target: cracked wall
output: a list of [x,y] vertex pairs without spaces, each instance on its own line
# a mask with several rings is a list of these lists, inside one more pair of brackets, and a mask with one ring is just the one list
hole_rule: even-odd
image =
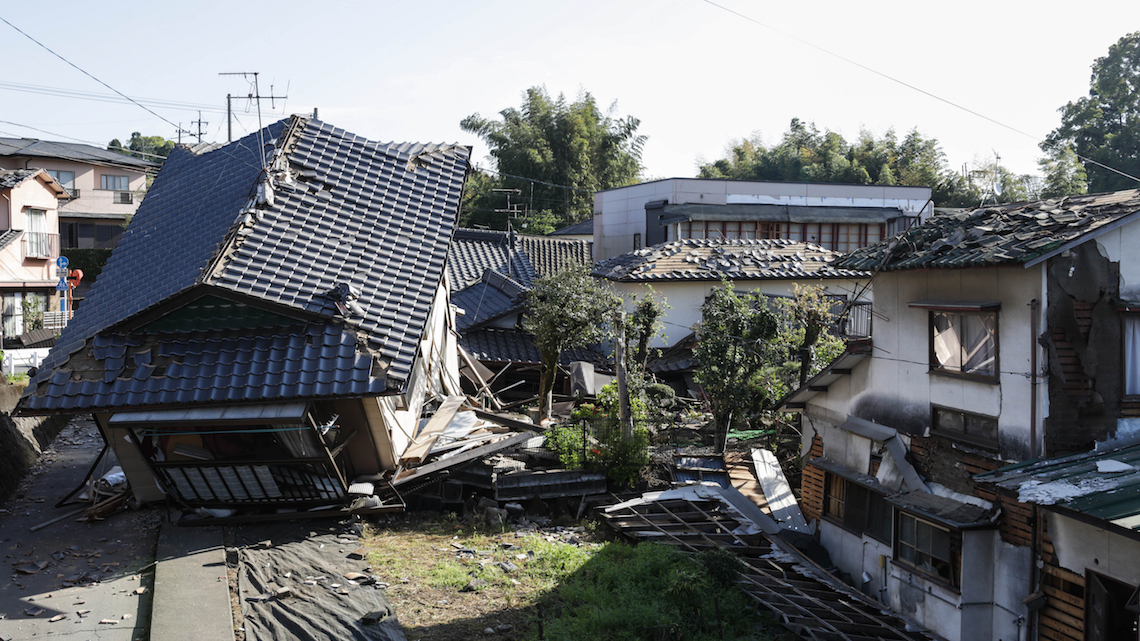
[[1120,415],[1123,373],[1121,320],[1115,306],[1119,298],[1120,265],[1103,255],[1097,242],[1091,241],[1049,261],[1047,272],[1047,330],[1038,339],[1047,351],[1049,414],[1045,419],[1045,456],[1054,456],[1091,449],[1096,441],[1104,440],[1115,433],[1116,421]]

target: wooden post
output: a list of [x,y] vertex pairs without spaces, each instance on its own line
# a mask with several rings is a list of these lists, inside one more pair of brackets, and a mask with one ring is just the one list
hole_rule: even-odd
[[623,441],[630,442],[633,438],[633,426],[631,413],[625,364],[625,311],[620,310],[617,317],[615,361],[619,396],[619,416]]

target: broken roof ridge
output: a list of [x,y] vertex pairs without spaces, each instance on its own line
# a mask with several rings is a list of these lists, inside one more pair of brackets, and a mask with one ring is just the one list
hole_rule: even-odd
[[846,254],[835,262],[836,267],[887,271],[926,268],[955,268],[1020,264],[1030,267],[1066,249],[1085,242],[1131,221],[1140,213],[1140,189],[1130,189],[1096,194],[1085,194],[981,207],[967,211],[938,214],[890,238]]

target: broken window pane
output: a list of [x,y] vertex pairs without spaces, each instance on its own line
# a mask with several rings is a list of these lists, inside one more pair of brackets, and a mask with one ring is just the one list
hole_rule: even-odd
[[931,316],[932,352],[931,367],[937,370],[992,376],[997,374],[996,321],[996,313],[973,314],[932,311]]
[[1124,394],[1131,396],[1140,395],[1140,314],[1126,314],[1124,318],[1124,334],[1125,368],[1124,379],[1125,387]]

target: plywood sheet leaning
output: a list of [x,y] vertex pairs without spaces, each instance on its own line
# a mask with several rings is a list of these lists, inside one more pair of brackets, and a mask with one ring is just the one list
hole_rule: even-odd
[[794,495],[775,455],[768,450],[756,448],[751,451],[756,474],[764,493],[771,516],[784,528],[810,534],[811,530],[803,516]]
[[463,396],[448,396],[432,417],[401,456],[400,463],[404,465],[422,462],[440,435],[451,421],[465,399]]

